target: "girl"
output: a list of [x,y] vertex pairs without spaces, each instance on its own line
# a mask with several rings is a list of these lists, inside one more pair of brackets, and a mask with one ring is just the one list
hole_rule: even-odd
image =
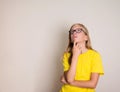
[[63,84],[62,88],[61,88],[60,92],[95,92],[95,89],[99,79],[99,76],[104,74],[102,62],[101,57],[99,53],[93,49],[92,50],[89,34],[87,28],[82,24],[76,23],[71,26],[69,33],[69,43],[67,49],[68,50],[64,53],[63,60],[64,72],[62,78],[61,76],[61,81]]

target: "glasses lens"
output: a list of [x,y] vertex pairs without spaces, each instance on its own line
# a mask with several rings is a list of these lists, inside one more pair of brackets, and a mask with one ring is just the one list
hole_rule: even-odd
[[74,32],[79,33],[83,30],[80,29],[78,29],[69,31],[72,35]]

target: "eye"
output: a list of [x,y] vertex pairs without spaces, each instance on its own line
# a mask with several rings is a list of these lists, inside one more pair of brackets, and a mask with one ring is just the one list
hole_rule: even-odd
[[76,32],[79,33],[82,31],[81,29],[77,29]]
[[72,35],[75,31],[75,33],[79,33],[83,30],[81,29],[78,29],[69,31]]

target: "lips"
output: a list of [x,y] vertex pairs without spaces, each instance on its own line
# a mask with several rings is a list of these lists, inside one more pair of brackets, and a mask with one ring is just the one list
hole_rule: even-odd
[[77,36],[73,36],[73,38],[77,38]]

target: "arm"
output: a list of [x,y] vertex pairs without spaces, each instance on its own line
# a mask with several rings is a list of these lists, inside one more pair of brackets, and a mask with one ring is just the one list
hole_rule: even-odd
[[68,83],[69,83],[73,82],[75,77],[77,64],[78,58],[78,57],[81,53],[81,51],[80,47],[78,43],[74,42],[73,50],[72,51],[73,55],[72,56],[71,63],[70,67],[68,71],[64,73],[65,78]]
[[[64,72],[64,73],[61,77],[61,82],[65,84],[68,84],[69,82],[69,84],[74,81],[75,76],[76,72],[77,58],[77,57],[73,58],[72,59],[71,65],[69,70]],[[75,62],[72,61],[76,60],[75,61]]]
[[61,82],[65,84],[67,84],[78,87],[85,88],[96,88],[99,78],[99,74],[97,73],[92,73],[91,75],[91,79],[86,81],[84,80],[75,80],[69,83],[66,81],[65,76],[65,72],[61,79]]
[[66,81],[69,83],[72,83],[70,82],[74,81],[75,76],[76,72],[77,59],[79,57],[73,56],[71,64],[70,69],[64,73]]
[[64,73],[61,77],[61,81],[60,79],[61,83],[65,84],[69,84],[68,83],[65,78]]
[[69,84],[77,87],[88,88],[96,88],[96,86],[98,82],[99,78],[99,74],[97,73],[92,73],[91,76],[90,80],[86,81],[82,80],[75,80],[69,83]]

